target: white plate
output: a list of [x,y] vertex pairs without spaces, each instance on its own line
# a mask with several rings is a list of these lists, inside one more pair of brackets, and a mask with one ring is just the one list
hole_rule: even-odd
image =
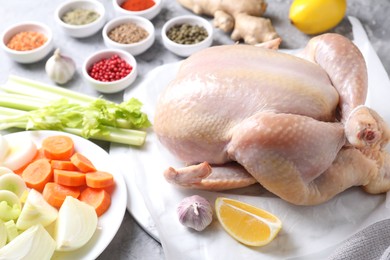
[[[122,171],[126,172],[125,179],[130,188],[128,196],[133,199],[128,203],[127,208],[139,223],[150,233],[162,242],[166,259],[242,259],[282,259],[307,256],[307,259],[323,259],[330,253],[332,248],[360,229],[372,223],[390,216],[390,208],[386,205],[390,202],[385,195],[369,196],[358,188],[354,188],[340,194],[330,201],[321,205],[313,207],[298,207],[285,202],[259,189],[240,189],[240,193],[226,192],[227,193],[179,189],[174,187],[166,182],[162,175],[163,170],[170,166],[179,167],[184,165],[175,159],[165,148],[161,146],[153,132],[149,132],[145,146],[140,149],[128,148],[115,144],[111,145],[110,154],[119,159],[118,163],[127,158],[126,163],[121,165]],[[194,232],[181,226],[176,215],[176,208],[181,199],[192,194],[199,194],[213,202],[217,196],[226,196],[238,199],[269,210],[281,218],[284,226],[277,238],[270,244],[261,248],[249,248],[238,243],[226,234],[216,221],[202,233]],[[365,33],[360,23],[356,18],[350,17],[353,28],[354,42],[362,52],[367,63],[369,80],[369,90],[367,105],[377,110],[390,124],[390,113],[386,105],[386,96],[390,96],[390,82],[388,76],[369,42]],[[150,72],[140,84],[125,93],[125,99],[132,97],[139,98],[144,104],[144,110],[152,120],[154,116],[154,109],[158,95],[164,86],[174,77],[179,64],[175,63],[162,66]]]
[[98,219],[98,227],[95,233],[89,242],[83,247],[77,250],[68,252],[56,252],[52,258],[53,259],[63,260],[67,259],[71,260],[78,259],[96,259],[111,242],[118,230],[122,222],[126,208],[126,186],[122,176],[112,163],[109,155],[101,148],[95,144],[81,137],[62,132],[41,130],[43,131],[25,131],[8,134],[14,136],[30,136],[39,148],[40,147],[43,139],[50,136],[57,135],[65,135],[69,136],[73,139],[75,146],[75,150],[88,157],[97,169],[113,174],[116,185],[116,187],[112,194],[110,208]]

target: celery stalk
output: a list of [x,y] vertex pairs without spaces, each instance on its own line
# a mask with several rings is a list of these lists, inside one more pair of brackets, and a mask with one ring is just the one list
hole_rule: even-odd
[[87,95],[70,90],[60,87],[50,85],[16,76],[10,75],[6,84],[0,87],[4,91],[11,93],[36,97],[45,97],[45,99],[55,100],[66,97],[68,99],[74,102],[81,103],[90,102],[94,100],[95,98]]
[[14,108],[22,110],[30,110],[37,109],[44,106],[49,104],[49,102],[40,98],[38,98],[27,96],[20,95],[16,94],[2,93],[0,95],[0,106],[2,106],[10,108]]
[[[125,102],[119,104],[100,98],[95,98],[66,89],[48,85],[14,76],[10,76],[6,85],[0,87],[0,88],[9,93],[0,93],[0,130],[8,129],[12,127],[28,129],[55,130],[63,131],[88,138],[139,146],[144,144],[146,136],[146,131],[142,130],[135,130],[149,127],[150,123],[146,115],[140,109],[143,104],[134,98]],[[49,96],[50,101],[45,101],[42,97],[48,98]]]

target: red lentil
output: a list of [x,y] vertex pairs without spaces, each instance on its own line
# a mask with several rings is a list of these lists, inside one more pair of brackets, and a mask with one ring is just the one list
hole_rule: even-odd
[[104,82],[110,82],[114,81],[119,80],[127,76],[133,69],[131,65],[117,55],[113,55],[112,57],[105,59],[100,60],[92,65],[88,72],[89,75],[96,80]]
[[47,37],[43,34],[38,32],[30,31],[23,31],[25,32],[20,32],[14,35],[7,44],[7,47],[14,50],[21,51],[26,51],[35,49],[41,46],[47,41]]

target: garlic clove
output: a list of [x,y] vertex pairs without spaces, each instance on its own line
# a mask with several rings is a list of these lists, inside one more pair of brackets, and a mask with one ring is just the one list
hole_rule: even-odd
[[194,195],[189,197],[184,198],[179,204],[177,210],[178,215],[180,223],[187,227],[200,231],[204,230],[208,225],[212,222],[213,210],[210,204],[206,199],[198,195]]
[[47,61],[45,65],[45,68],[46,72],[51,79],[55,82],[59,84],[64,84],[68,82],[73,76],[75,72],[75,67],[76,67],[74,62],[71,58],[61,55],[60,50],[56,49],[53,56],[50,57]]

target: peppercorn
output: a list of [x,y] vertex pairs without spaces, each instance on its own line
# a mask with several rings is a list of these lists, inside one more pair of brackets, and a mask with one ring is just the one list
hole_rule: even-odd
[[179,24],[175,25],[168,30],[166,34],[169,39],[179,44],[184,44],[186,45],[199,43],[200,42],[207,38],[208,36],[207,30],[203,27],[201,26],[188,24],[184,23],[185,24]]
[[100,60],[92,65],[88,72],[89,75],[96,80],[104,82],[110,82],[114,81],[119,80],[127,76],[133,69],[131,65],[117,55],[114,55],[109,58]]

